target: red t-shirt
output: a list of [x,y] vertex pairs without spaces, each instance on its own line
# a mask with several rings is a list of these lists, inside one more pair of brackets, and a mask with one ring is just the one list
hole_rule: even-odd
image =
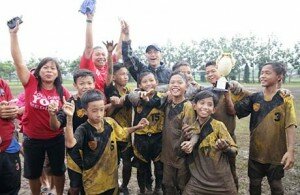
[[[28,137],[36,139],[50,139],[55,137],[63,133],[62,129],[51,130],[49,122],[50,117],[47,109],[50,102],[55,101],[59,103],[59,109],[62,105],[62,102],[55,88],[48,90],[42,88],[40,91],[37,90],[38,82],[36,78],[31,74],[28,83],[24,86],[25,90],[25,110],[22,121],[23,127],[23,131]],[[67,100],[68,98],[69,100],[70,94],[67,89],[63,88],[63,94]]]
[[[88,59],[86,58],[84,54],[83,55],[81,58],[80,65],[80,69],[87,69],[91,71],[95,74],[95,88],[99,90],[103,93],[104,93],[104,89],[106,80],[108,73],[108,66],[106,63],[104,66],[100,67],[96,67],[93,62],[92,59],[92,57]],[[116,55],[112,55],[113,63],[117,62]]]
[[[13,120],[5,119],[0,118],[0,152],[4,152],[10,144],[13,136],[14,127]],[[10,89],[8,85],[4,80],[0,78],[0,102],[5,101],[10,101],[13,97]]]

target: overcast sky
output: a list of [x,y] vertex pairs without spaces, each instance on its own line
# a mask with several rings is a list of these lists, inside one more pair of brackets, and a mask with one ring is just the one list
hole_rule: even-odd
[[[300,40],[300,27],[298,22],[300,18],[299,6],[300,1],[284,0],[194,0],[97,0],[94,22],[94,44],[97,45],[106,40],[118,40],[120,29],[118,17],[124,18],[130,25],[132,44],[134,48],[140,45],[146,45],[152,43],[165,44],[168,40],[177,43],[206,38],[216,38],[222,36],[231,37],[237,34],[248,35],[252,33],[263,39],[270,35],[275,35],[288,47]],[[0,61],[11,59],[9,41],[9,35],[6,23],[11,17],[22,15],[24,22],[19,29],[19,37],[21,49],[25,59],[49,56],[73,59],[81,55],[84,49],[85,33],[85,16],[77,11],[84,0],[0,0]]]

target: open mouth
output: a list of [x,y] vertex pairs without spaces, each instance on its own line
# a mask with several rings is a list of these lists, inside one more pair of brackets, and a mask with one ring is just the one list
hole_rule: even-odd
[[106,62],[105,59],[97,59],[97,62],[100,63],[105,63]]
[[175,93],[179,93],[180,91],[180,89],[178,88],[173,88],[172,87],[171,92]]

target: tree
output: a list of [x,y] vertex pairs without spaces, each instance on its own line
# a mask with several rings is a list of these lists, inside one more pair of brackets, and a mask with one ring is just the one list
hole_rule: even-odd
[[80,57],[81,56],[77,57],[77,59],[70,61],[72,60],[69,60],[65,61],[66,71],[73,74],[75,71],[79,69]]
[[0,62],[0,76],[3,78],[8,78],[9,81],[11,81],[14,76],[16,76],[15,72],[15,68],[13,64],[12,65],[12,61],[3,61],[5,62]]
[[246,83],[250,83],[250,72],[249,65],[247,64],[245,65],[244,74],[243,81]]

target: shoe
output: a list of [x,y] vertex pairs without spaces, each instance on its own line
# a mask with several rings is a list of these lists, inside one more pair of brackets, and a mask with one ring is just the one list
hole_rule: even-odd
[[119,191],[125,195],[129,195],[129,189],[128,188],[124,186],[120,186],[119,189]]

